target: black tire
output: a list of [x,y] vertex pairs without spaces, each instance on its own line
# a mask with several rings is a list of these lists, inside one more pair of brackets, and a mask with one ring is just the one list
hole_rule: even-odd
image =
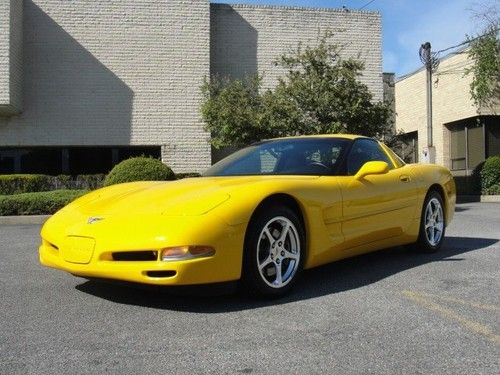
[[416,251],[424,253],[432,253],[436,252],[441,248],[445,235],[445,214],[443,200],[441,194],[435,190],[430,190],[426,197],[422,208],[418,241],[413,246]]
[[247,229],[243,257],[242,280],[245,291],[254,296],[269,297],[278,297],[287,293],[294,285],[302,270],[305,256],[305,234],[302,222],[294,211],[285,206],[268,206],[260,210],[252,219]]

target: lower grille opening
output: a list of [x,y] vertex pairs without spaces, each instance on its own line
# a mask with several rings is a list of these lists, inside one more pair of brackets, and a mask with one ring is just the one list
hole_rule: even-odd
[[126,252],[112,252],[112,259],[115,261],[156,261],[158,258],[158,251],[128,251]]
[[147,276],[151,277],[162,278],[172,277],[176,275],[176,271],[173,271],[170,270],[166,271],[148,271],[146,272]]

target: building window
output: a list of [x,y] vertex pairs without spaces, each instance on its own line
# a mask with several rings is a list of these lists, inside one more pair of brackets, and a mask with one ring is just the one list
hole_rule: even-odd
[[486,119],[486,157],[494,156],[496,155],[500,155],[500,116],[491,116]]
[[446,125],[450,132],[450,169],[456,171],[463,171],[467,174],[469,174],[488,157],[500,154],[500,126],[499,122],[500,116],[481,116],[473,118],[457,121]]
[[38,173],[52,175],[66,174],[68,175],[91,174],[106,174],[117,164],[121,161],[136,156],[147,156],[157,158],[161,157],[161,146],[118,146],[114,147],[106,146],[98,147],[40,147],[24,148],[18,147],[0,148],[0,174],[25,173]]
[[451,170],[466,170],[466,137],[465,128],[466,127],[462,128],[450,130],[450,148]]

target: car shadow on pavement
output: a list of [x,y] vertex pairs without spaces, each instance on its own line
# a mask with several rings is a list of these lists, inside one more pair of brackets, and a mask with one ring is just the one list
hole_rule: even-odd
[[253,309],[273,305],[288,303],[328,295],[369,285],[390,276],[431,262],[448,261],[466,261],[464,257],[454,258],[459,255],[488,247],[498,242],[496,239],[458,237],[447,237],[440,251],[433,254],[424,254],[415,252],[404,247],[391,248],[368,254],[347,259],[305,271],[290,294],[279,299],[269,300],[256,299],[247,296],[243,293],[236,293],[221,295],[218,287],[203,287],[199,291],[195,289],[183,294],[183,289],[173,288],[136,287],[97,281],[87,281],[76,286],[79,291],[117,303],[141,306],[152,308],[197,313],[218,313]]

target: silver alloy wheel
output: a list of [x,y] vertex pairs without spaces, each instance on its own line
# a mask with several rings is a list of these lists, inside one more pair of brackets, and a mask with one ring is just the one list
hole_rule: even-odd
[[288,284],[293,278],[298,268],[300,261],[300,241],[297,229],[289,219],[283,216],[277,216],[267,222],[260,233],[257,245],[257,262],[259,274],[264,282],[271,287],[278,289]]
[[425,232],[426,238],[428,242],[431,246],[437,246],[441,240],[443,234],[444,226],[444,222],[443,211],[442,206],[440,202],[437,198],[431,198],[428,203],[425,212]]

